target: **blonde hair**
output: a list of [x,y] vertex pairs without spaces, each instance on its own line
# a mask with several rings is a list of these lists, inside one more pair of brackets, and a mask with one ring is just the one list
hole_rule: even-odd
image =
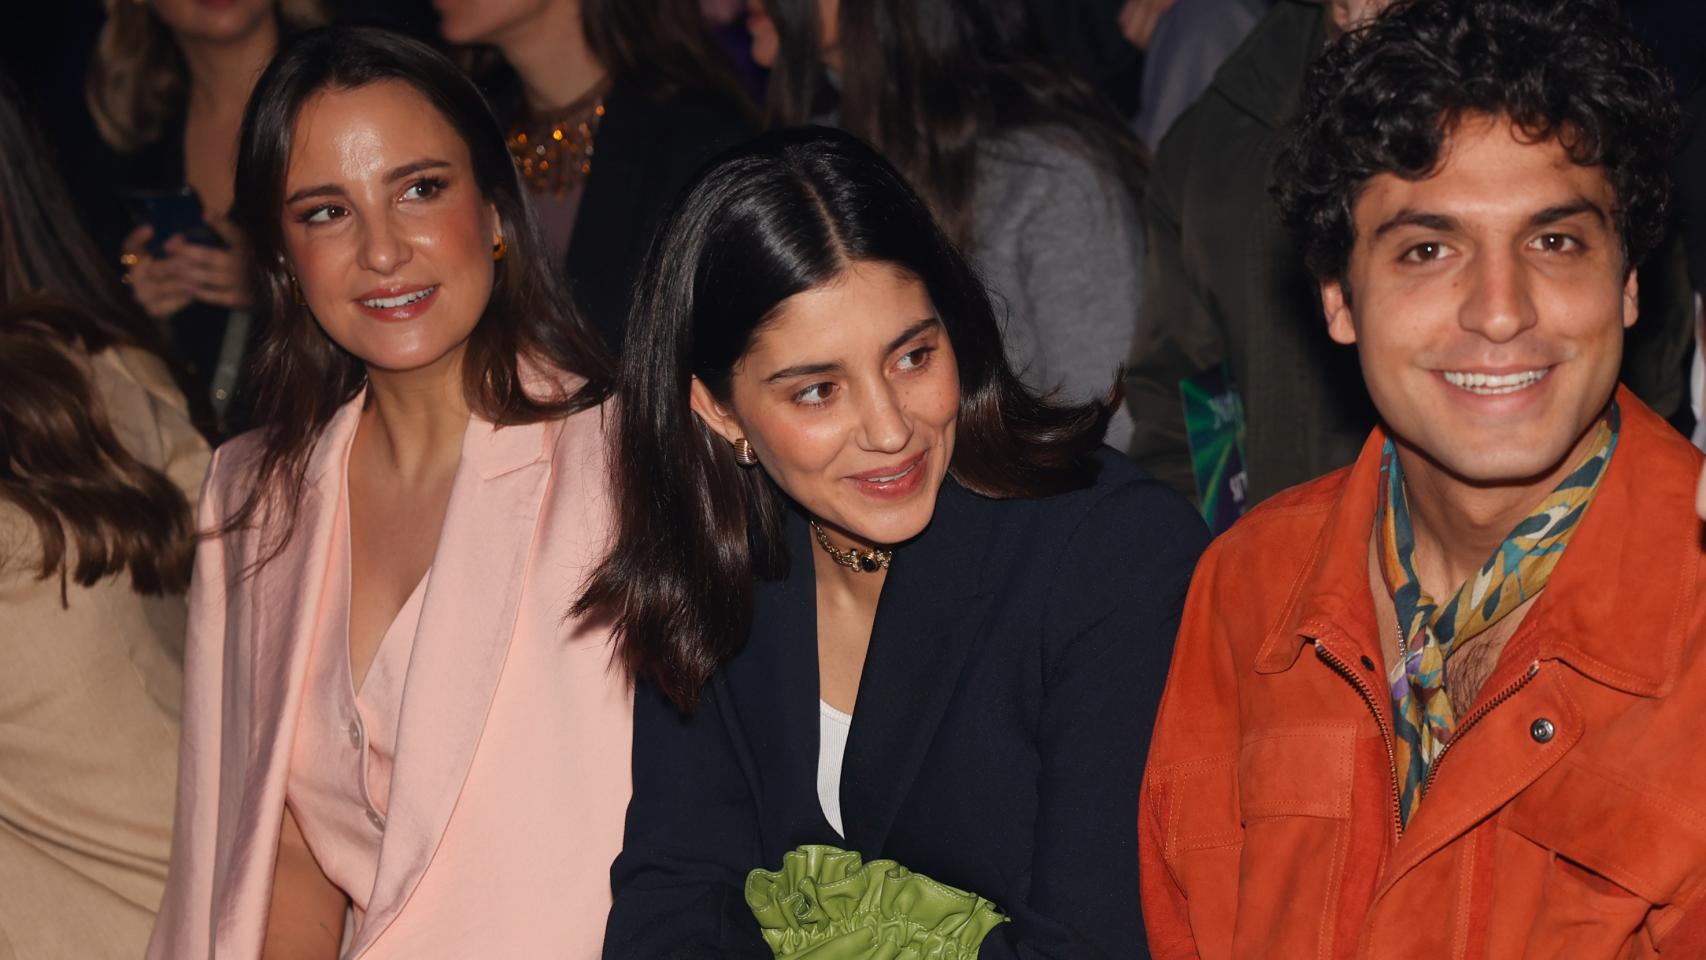
[[[86,80],[86,98],[97,129],[106,142],[120,152],[131,153],[159,139],[174,104],[183,95],[188,82],[186,65],[170,30],[146,0],[105,0],[107,18],[99,35]],[[327,20],[320,0],[277,0],[277,14],[285,24],[300,27],[315,26]]]

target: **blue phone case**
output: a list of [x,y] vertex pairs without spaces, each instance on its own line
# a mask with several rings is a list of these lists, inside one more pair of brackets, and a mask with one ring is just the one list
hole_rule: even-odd
[[152,226],[154,233],[148,244],[149,254],[155,257],[165,257],[164,243],[172,236],[181,235],[188,242],[206,246],[225,248],[227,244],[205,221],[199,199],[193,191],[186,187],[178,191],[136,191],[127,195],[127,202],[132,216],[138,225]]

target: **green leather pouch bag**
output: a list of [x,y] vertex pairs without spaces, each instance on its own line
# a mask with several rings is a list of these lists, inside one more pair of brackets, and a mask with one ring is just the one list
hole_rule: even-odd
[[745,880],[746,902],[757,919],[763,936],[779,960],[975,960],[982,940],[994,927],[1009,920],[987,900],[912,872],[888,859],[864,863],[859,854],[824,845],[809,845],[785,854],[779,871],[753,870]]

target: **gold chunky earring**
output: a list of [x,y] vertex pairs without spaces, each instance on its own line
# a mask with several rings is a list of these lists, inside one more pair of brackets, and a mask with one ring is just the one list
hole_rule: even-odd
[[733,443],[735,460],[740,466],[749,468],[758,464],[758,458],[754,449],[749,441],[745,437],[737,439]]
[[498,241],[493,245],[493,261],[501,261],[507,253],[507,238],[500,234]]

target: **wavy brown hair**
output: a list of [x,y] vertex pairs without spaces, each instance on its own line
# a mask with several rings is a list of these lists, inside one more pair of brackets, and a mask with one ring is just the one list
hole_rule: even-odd
[[[610,79],[656,102],[688,95],[717,101],[757,125],[759,114],[726,62],[712,46],[704,32],[698,0],[580,0],[580,22],[588,47]],[[519,78],[495,47],[481,44],[458,49],[460,63],[503,112],[520,104]]]
[[[157,140],[176,105],[187,94],[187,67],[170,29],[155,13],[151,4],[134,0],[105,0],[106,15],[86,76],[85,95],[96,126],[103,139],[120,152],[131,153]],[[307,28],[327,21],[321,0],[278,0],[277,10],[281,25]]]
[[[128,571],[134,591],[145,594],[181,593],[188,587],[194,539],[189,505],[183,493],[165,475],[134,457],[116,438],[87,372],[87,351],[70,331],[86,325],[83,314],[61,302],[30,300],[0,308],[0,436],[0,500],[19,508],[33,523],[40,543],[35,572],[44,579],[57,574],[73,581],[84,587]],[[14,557],[0,555],[0,567]]]
[[[253,365],[260,450],[240,506],[222,529],[264,524],[270,540],[256,567],[276,556],[290,537],[296,511],[305,491],[309,454],[338,407],[354,398],[367,381],[364,364],[332,341],[297,297],[283,239],[285,181],[297,115],[310,99],[326,90],[350,90],[381,82],[401,83],[418,92],[457,131],[470,153],[475,183],[499,215],[509,251],[498,263],[491,297],[467,344],[463,365],[465,395],[473,411],[500,427],[556,419],[600,404],[610,392],[609,362],[598,338],[570,302],[546,250],[503,136],[479,90],[448,58],[419,41],[375,27],[325,27],[307,31],[290,41],[261,75],[245,111],[237,161],[235,218],[251,241],[252,267],[259,287],[253,308],[265,333]],[[523,384],[522,365],[529,362],[578,376],[583,383],[571,394],[538,395]]]
[[[0,501],[16,506],[34,523],[41,548],[29,561],[43,579],[58,573],[86,586],[127,570],[138,593],[179,593],[187,587],[193,546],[191,513],[184,495],[162,474],[137,460],[117,441],[86,372],[87,355],[124,345],[162,354],[159,335],[134,308],[77,221],[68,192],[54,171],[52,154],[44,138],[23,115],[15,89],[0,80]],[[0,556],[1,567],[18,557]]]
[[868,145],[841,131],[819,127],[773,132],[721,158],[685,196],[655,243],[629,323],[615,416],[616,547],[587,587],[575,611],[611,610],[619,657],[633,674],[652,681],[682,710],[692,710],[709,675],[744,644],[750,624],[753,580],[785,576],[789,561],[782,531],[790,501],[764,471],[737,466],[730,445],[716,437],[689,407],[690,383],[697,377],[722,401],[729,397],[731,374],[765,325],[788,298],[833,282],[854,262],[888,264],[922,281],[953,347],[961,391],[951,472],[961,486],[988,498],[1040,498],[1093,485],[1098,469],[1094,459],[1119,396],[1075,406],[1040,397],[1024,386],[1007,362],[998,323],[981,280],[896,169]]

